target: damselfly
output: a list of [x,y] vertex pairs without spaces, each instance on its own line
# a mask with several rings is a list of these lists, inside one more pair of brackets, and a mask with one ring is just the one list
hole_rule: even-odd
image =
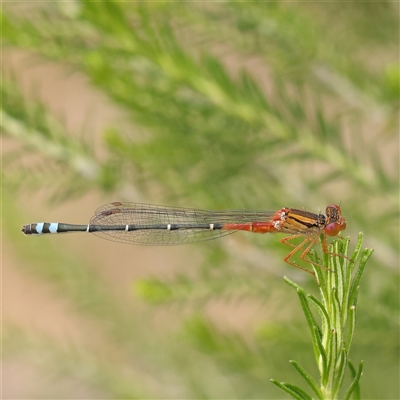
[[[323,235],[322,248],[327,253],[326,236],[336,236],[346,228],[346,221],[342,216],[340,207],[332,204],[327,206],[326,215],[313,213],[297,209],[284,207],[277,211],[259,211],[233,210],[211,211],[186,208],[177,208],[148,204],[113,202],[97,209],[89,224],[81,225],[42,222],[23,226],[21,231],[26,235],[37,235],[54,233],[87,232],[112,241],[141,245],[177,245],[193,243],[218,238],[239,231],[246,231],[256,233],[281,233],[290,235],[281,239],[282,243],[293,248],[283,260],[287,263],[311,273],[313,273],[291,261],[292,256],[301,251],[301,260],[311,263],[306,257],[318,240],[319,236]],[[293,244],[292,240],[303,237],[301,244]]]

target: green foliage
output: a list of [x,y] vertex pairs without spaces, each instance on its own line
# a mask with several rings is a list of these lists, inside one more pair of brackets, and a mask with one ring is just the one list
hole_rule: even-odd
[[259,274],[255,273],[251,275],[244,271],[238,271],[231,267],[230,270],[223,268],[216,268],[216,264],[211,264],[210,267],[203,267],[197,276],[182,273],[174,277],[173,280],[154,278],[138,280],[135,284],[134,290],[136,294],[146,301],[156,304],[161,304],[189,302],[204,304],[214,299],[229,301],[233,299],[238,302],[241,298],[246,298],[253,297],[259,301],[265,301],[270,298],[271,292],[269,282],[261,280]]
[[[398,3],[388,2],[324,3],[243,2],[207,3],[85,1],[3,5],[2,36],[5,65],[2,83],[1,125],[4,141],[2,178],[4,198],[4,236],[9,238],[24,273],[38,276],[68,298],[84,319],[95,320],[116,353],[125,355],[111,360],[97,356],[99,349],[86,348],[87,357],[65,352],[48,338],[30,341],[30,331],[7,335],[7,347],[47,351],[49,367],[57,366],[66,377],[74,374],[74,368],[84,371],[82,380],[110,398],[180,397],[185,398],[277,398],[281,392],[267,381],[282,370],[290,383],[275,383],[296,398],[309,398],[301,388],[296,371],[307,381],[314,396],[322,393],[321,384],[335,394],[341,385],[353,389],[353,399],[358,397],[361,367],[354,368],[348,359],[355,315],[347,306],[362,296],[351,357],[366,360],[361,392],[364,398],[398,398],[399,392],[392,384],[398,377],[398,289],[399,229],[398,120],[399,96]],[[284,249],[278,239],[241,234],[236,241],[202,245],[202,268],[196,268],[196,256],[185,262],[185,270],[169,276],[146,277],[134,282],[135,294],[153,305],[137,318],[115,299],[109,284],[96,275],[76,249],[49,250],[52,237],[27,244],[16,226],[32,215],[29,201],[42,192],[56,204],[101,192],[108,200],[138,200],[125,195],[132,192],[145,201],[212,209],[227,208],[275,209],[285,206],[314,209],[340,200],[351,238],[362,229],[368,246],[377,249],[363,277],[363,290],[358,293],[357,273],[345,259],[325,256],[335,274],[317,269],[321,300],[311,293],[315,283],[305,281],[298,293],[309,325],[314,347],[310,348],[294,303],[281,284]],[[125,116],[104,128],[100,141],[88,132],[79,135],[68,130],[67,125],[35,89],[30,95],[20,69],[49,64],[66,72],[66,77],[79,73]],[[236,315],[236,309],[262,308],[255,328],[250,324],[239,332],[214,318],[206,313],[214,304],[225,304],[224,312]],[[150,326],[151,319],[168,312],[168,324]],[[334,253],[347,252],[347,242],[337,241]],[[17,66],[7,60],[15,50],[22,55]],[[292,361],[294,371],[287,370],[287,361],[295,354],[300,363]],[[318,371],[313,372],[312,350],[317,358]],[[344,345],[344,352],[332,351],[335,343]],[[319,372],[323,378],[317,385],[311,376]],[[318,324],[312,311],[316,311],[323,324]],[[341,375],[348,366],[352,375]],[[334,336],[328,327],[337,328]]]
[[[320,372],[320,385],[296,362],[291,360],[292,364],[305,380],[316,395],[318,399],[337,399],[345,376],[346,369],[350,364],[349,355],[355,329],[357,302],[360,281],[367,262],[374,250],[365,249],[361,252],[362,236],[361,232],[353,256],[348,257],[348,250],[349,238],[336,241],[333,246],[333,254],[326,255],[324,265],[327,270],[323,270],[319,267],[314,267],[318,284],[320,289],[321,299],[319,300],[290,280],[286,278],[287,282],[296,289],[311,333],[315,358]],[[363,366],[362,361],[344,398],[360,399],[359,382]],[[297,399],[310,399],[310,395],[305,395],[300,388],[272,380],[277,385]],[[313,307],[321,319],[321,325],[318,324],[310,308]],[[319,262],[317,257],[314,262]],[[349,368],[354,372],[354,367]]]

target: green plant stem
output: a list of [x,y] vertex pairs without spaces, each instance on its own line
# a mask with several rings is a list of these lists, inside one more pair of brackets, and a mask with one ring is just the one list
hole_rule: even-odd
[[[351,257],[348,256],[349,238],[341,238],[333,243],[331,252],[324,255],[323,264],[326,270],[317,266],[313,266],[320,292],[321,300],[314,297],[299,286],[285,277],[287,283],[296,288],[303,311],[310,330],[314,351],[320,375],[320,382],[319,387],[307,372],[295,361],[290,361],[318,398],[325,400],[337,400],[339,396],[346,370],[348,366],[353,374],[353,380],[346,393],[346,399],[359,398],[360,394],[359,382],[363,365],[362,361],[357,372],[351,365],[348,356],[355,329],[356,314],[359,284],[367,262],[373,251],[372,249],[361,250],[363,234],[359,233],[355,251]],[[287,394],[295,391],[296,395],[291,397],[305,399],[310,398],[301,389],[295,390],[293,385],[280,383],[279,387],[285,386]],[[321,323],[319,327],[313,313],[313,308],[320,317]],[[317,255],[314,251],[311,257],[315,264],[319,263]]]

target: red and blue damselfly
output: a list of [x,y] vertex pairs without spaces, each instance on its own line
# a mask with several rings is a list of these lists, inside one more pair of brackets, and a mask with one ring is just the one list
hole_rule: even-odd
[[[284,207],[276,211],[225,210],[217,211],[203,210],[188,208],[179,208],[147,204],[123,202],[112,202],[97,209],[89,224],[79,225],[60,223],[36,223],[23,226],[21,231],[26,235],[34,235],[77,232],[88,232],[108,240],[130,244],[143,245],[178,245],[194,243],[217,238],[239,231],[246,231],[256,233],[280,233],[289,235],[281,239],[282,243],[293,248],[284,259],[285,262],[313,274],[312,272],[294,263],[291,259],[296,253],[300,253],[301,260],[311,263],[306,257],[317,241],[321,234],[323,235],[322,245],[323,251],[327,254],[326,236],[336,236],[346,228],[346,222],[338,205],[331,204],[326,207],[326,215],[313,213],[298,209]],[[292,239],[303,238],[300,244],[293,244]]]

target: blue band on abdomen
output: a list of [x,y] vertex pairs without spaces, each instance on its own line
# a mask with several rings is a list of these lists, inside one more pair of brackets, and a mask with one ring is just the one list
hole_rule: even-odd
[[35,229],[36,230],[36,234],[41,234],[43,233],[43,229],[44,223],[37,223]]
[[58,225],[60,224],[56,223],[52,222],[54,223],[50,223],[49,230],[50,233],[57,233],[58,231]]

